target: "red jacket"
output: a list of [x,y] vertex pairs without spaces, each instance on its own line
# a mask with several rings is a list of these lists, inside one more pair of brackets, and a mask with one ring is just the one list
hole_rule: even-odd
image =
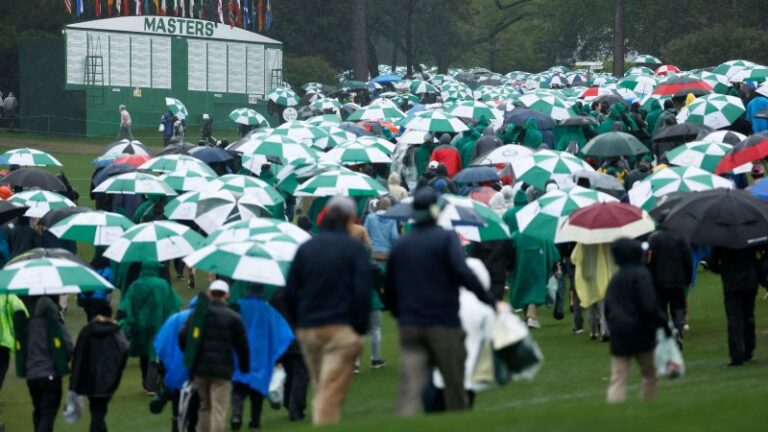
[[439,145],[432,153],[429,161],[436,161],[441,164],[444,164],[447,168],[449,178],[451,178],[462,169],[461,155],[456,148],[450,145]]

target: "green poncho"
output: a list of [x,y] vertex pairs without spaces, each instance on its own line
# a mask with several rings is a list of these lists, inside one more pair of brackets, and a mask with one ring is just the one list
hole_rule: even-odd
[[565,151],[570,143],[574,140],[578,145],[579,149],[583,148],[586,144],[587,140],[583,132],[583,128],[580,126],[558,126],[554,128],[553,132],[555,139],[555,150],[560,151]]
[[514,124],[509,124],[499,132],[498,136],[500,140],[501,140],[503,144],[509,144],[514,143],[515,137],[517,133],[517,129]]
[[8,348],[12,352],[15,350],[13,321],[14,319],[14,315],[18,312],[22,312],[24,316],[28,316],[27,310],[24,304],[16,295],[10,294],[0,294],[0,347]]
[[514,246],[514,257],[513,269],[507,281],[510,287],[509,301],[513,308],[521,309],[531,305],[545,305],[548,293],[548,281],[553,272],[554,266],[560,258],[558,251],[553,242],[538,239],[518,232],[513,235],[512,239]]
[[521,144],[533,149],[538,149],[543,142],[543,136],[537,126],[534,118],[529,118],[524,125],[523,130],[517,133],[516,141]]
[[121,299],[119,309],[124,312],[125,317],[120,324],[129,342],[129,355],[134,356],[148,356],[154,360],[155,354],[152,344],[156,334],[167,318],[181,309],[182,301],[167,281],[159,276],[159,266],[155,263],[144,263],[139,278],[131,284],[125,296]]
[[621,103],[616,103],[611,108],[608,116],[600,125],[597,132],[600,134],[614,131],[615,123],[620,122],[623,128],[623,132],[630,133],[636,132],[638,129],[634,121],[629,116],[625,115],[627,110],[627,106]]
[[462,133],[455,143],[455,145],[461,157],[462,162],[462,166],[469,166],[472,161],[471,157],[474,152],[476,140],[481,136],[476,129],[470,126],[468,130]]
[[430,141],[424,143],[416,150],[415,157],[415,163],[418,177],[420,177],[426,170],[430,160],[431,155],[435,147],[435,143],[430,140]]
[[653,136],[655,130],[656,124],[662,112],[662,108],[658,100],[653,99],[651,103],[649,112],[646,117],[647,129],[649,136]]

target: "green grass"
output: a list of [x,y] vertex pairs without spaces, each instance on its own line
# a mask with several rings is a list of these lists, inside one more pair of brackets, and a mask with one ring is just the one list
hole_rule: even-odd
[[[758,346],[755,360],[742,368],[732,369],[723,366],[727,359],[726,326],[719,277],[702,271],[699,276],[700,286],[689,296],[691,331],[686,334],[685,350],[688,372],[684,379],[675,382],[661,381],[657,400],[645,404],[637,400],[639,376],[634,365],[628,403],[621,406],[608,406],[603,401],[609,373],[608,344],[590,341],[586,335],[571,335],[571,316],[560,322],[552,320],[550,308],[541,312],[543,328],[534,332],[546,358],[546,363],[534,381],[515,383],[480,393],[473,412],[399,420],[393,416],[397,382],[397,336],[395,322],[387,315],[384,322],[384,353],[390,364],[385,369],[373,371],[366,367],[355,378],[346,402],[342,424],[332,429],[342,431],[412,430],[421,432],[455,430],[485,431],[498,430],[538,431],[609,430],[633,431],[660,430],[691,431],[712,430],[763,430],[768,419],[763,403],[768,399],[768,351],[765,347],[768,336],[768,304],[760,298],[757,305]],[[159,415],[150,414],[147,408],[148,398],[140,389],[138,361],[131,358],[124,374],[122,383],[110,406],[108,421],[110,431],[167,431],[170,420],[170,409]],[[0,418],[9,431],[30,430],[31,404],[25,382],[16,376],[12,365],[0,395]],[[90,160],[97,155],[102,142],[93,142],[94,154],[66,154],[66,142],[59,142],[62,151],[53,151],[63,164],[87,204],[87,187],[91,172]],[[309,423],[288,423],[286,411],[274,411],[264,407],[263,429],[292,431],[310,429]],[[84,323],[84,315],[72,300],[66,316],[67,324],[74,337]],[[86,431],[88,414],[76,425],[66,425],[59,418],[58,431]],[[177,283],[175,288],[186,301],[193,293]],[[0,148],[6,135],[0,134]]]

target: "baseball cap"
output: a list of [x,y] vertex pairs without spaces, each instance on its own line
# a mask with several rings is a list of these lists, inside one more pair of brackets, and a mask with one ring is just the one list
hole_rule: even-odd
[[221,280],[214,280],[209,286],[209,291],[218,291],[226,293],[229,293],[229,284]]
[[430,162],[429,161],[428,168],[431,169],[437,169],[439,165],[439,162],[434,160]]

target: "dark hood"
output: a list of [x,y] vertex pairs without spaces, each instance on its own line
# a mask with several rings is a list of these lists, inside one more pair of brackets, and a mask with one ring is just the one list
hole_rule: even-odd
[[120,327],[116,324],[112,322],[108,321],[99,321],[93,320],[90,325],[91,335],[98,337],[106,337],[111,336],[115,334],[120,331]]
[[611,248],[615,263],[620,267],[638,265],[642,265],[643,257],[643,250],[640,242],[632,239],[623,238],[617,240],[613,243]]
[[439,145],[450,145],[451,141],[451,138],[449,134],[445,133],[441,135],[441,136],[439,139]]

